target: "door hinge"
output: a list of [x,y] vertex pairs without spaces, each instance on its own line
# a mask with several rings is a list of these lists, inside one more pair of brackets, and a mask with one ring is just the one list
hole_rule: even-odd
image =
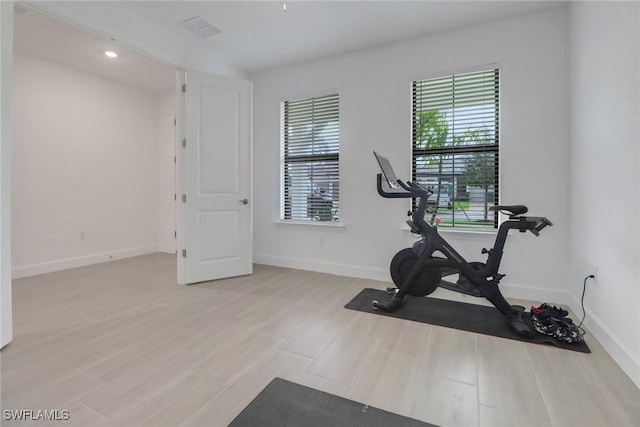
[[175,155],[174,157],[174,164],[178,163],[177,162],[177,159]]
[[186,93],[186,90],[187,86],[188,85],[184,84],[182,86],[182,92],[185,93]]
[[174,201],[178,200],[177,199],[177,197],[175,193],[174,194]]
[[187,195],[185,194],[183,194],[182,197],[182,202],[186,203],[187,199]]
[[177,238],[177,231],[174,230],[174,238]]
[[182,141],[182,147],[186,147],[186,138],[183,138]]
[[177,124],[177,122],[175,118],[174,119],[174,126],[178,125]]
[[183,249],[182,252],[182,257],[186,258],[187,257],[187,253],[186,249]]

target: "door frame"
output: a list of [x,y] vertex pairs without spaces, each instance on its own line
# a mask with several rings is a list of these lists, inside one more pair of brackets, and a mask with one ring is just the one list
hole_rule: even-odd
[[0,1],[0,143],[0,260],[0,348],[6,345],[13,339],[12,317],[12,306],[11,217],[11,97],[12,82],[11,77],[13,65],[13,23],[14,1]]

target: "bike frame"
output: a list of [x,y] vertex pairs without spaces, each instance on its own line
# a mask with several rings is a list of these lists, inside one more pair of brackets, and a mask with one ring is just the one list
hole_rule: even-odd
[[[529,217],[511,214],[508,220],[500,224],[493,248],[489,250],[483,249],[483,253],[488,253],[487,261],[482,268],[476,268],[462,257],[438,232],[437,227],[431,225],[424,220],[427,204],[427,200],[431,192],[415,183],[397,180],[398,185],[403,188],[405,192],[386,192],[382,187],[382,174],[377,174],[378,193],[382,196],[388,198],[406,198],[415,197],[419,199],[418,207],[412,215],[412,221],[407,221],[413,232],[418,232],[424,237],[426,246],[411,272],[392,299],[392,307],[401,302],[417,278],[424,268],[433,267],[442,267],[453,268],[459,271],[476,285],[481,294],[487,299],[501,312],[506,315],[513,314],[515,310],[505,299],[499,290],[498,285],[503,276],[498,271],[509,230],[516,229],[521,232],[530,231],[537,236],[542,229],[552,223],[543,217]],[[435,251],[443,254],[445,258],[432,258]]]

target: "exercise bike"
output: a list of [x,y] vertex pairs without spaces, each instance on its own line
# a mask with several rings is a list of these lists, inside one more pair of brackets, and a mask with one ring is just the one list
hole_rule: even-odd
[[[394,295],[388,300],[371,302],[374,309],[393,311],[397,309],[405,302],[407,295],[421,297],[431,294],[440,286],[462,293],[486,298],[506,317],[511,327],[517,334],[527,337],[533,337],[536,333],[523,317],[524,307],[510,305],[500,292],[499,283],[504,276],[498,272],[509,230],[513,229],[523,233],[530,230],[537,237],[545,227],[553,225],[547,218],[522,216],[529,211],[525,205],[500,205],[489,208],[507,214],[509,219],[501,223],[492,249],[483,248],[481,253],[489,255],[486,262],[467,262],[438,232],[437,227],[426,222],[424,218],[427,208],[427,201],[432,192],[415,182],[403,182],[397,178],[388,159],[374,152],[382,173],[377,175],[377,189],[380,196],[387,198],[417,198],[418,206],[407,223],[413,233],[419,234],[423,237],[414,247],[401,250],[393,258],[390,269],[392,279],[397,288],[387,288],[388,292]],[[454,284],[441,278],[459,272],[459,280]],[[388,190],[383,189],[383,177]]]

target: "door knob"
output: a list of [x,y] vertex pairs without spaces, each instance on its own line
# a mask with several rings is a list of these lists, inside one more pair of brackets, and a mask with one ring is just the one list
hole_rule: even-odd
[[247,201],[249,200],[245,198],[245,199],[240,200],[240,204],[241,203],[245,205],[247,205],[249,201]]

